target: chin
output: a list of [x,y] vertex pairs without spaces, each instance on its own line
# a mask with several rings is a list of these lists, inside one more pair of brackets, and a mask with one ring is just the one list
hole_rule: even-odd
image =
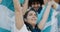
[[36,25],[36,23],[31,23],[34,25]]

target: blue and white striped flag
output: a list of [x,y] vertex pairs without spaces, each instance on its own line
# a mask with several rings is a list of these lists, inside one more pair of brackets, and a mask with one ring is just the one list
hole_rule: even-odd
[[[56,11],[52,8],[51,7],[50,13],[48,19],[48,21],[47,21],[45,26],[42,32],[58,32],[57,20],[57,18],[55,16],[57,15],[57,11]],[[49,20],[49,18],[50,18],[50,19]]]
[[0,7],[0,32],[11,32],[11,22],[14,22],[11,20],[14,15],[14,12],[9,9],[9,8],[4,5],[1,4]]

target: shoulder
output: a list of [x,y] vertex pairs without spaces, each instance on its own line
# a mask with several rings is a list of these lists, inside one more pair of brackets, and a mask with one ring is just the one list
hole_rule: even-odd
[[14,26],[14,32],[28,32],[26,25],[24,24],[22,28],[19,30],[15,27],[17,26]]
[[26,32],[24,31],[28,32],[26,25],[24,24],[20,31],[22,32]]

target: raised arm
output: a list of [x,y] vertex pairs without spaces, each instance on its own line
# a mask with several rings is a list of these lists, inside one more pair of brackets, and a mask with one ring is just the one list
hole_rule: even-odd
[[23,16],[22,11],[20,4],[18,0],[13,0],[15,9],[15,18],[16,24],[15,24],[17,29],[20,30],[21,28],[24,24],[23,19],[23,18],[22,14]]
[[47,5],[46,11],[45,11],[42,19],[38,25],[38,27],[42,30],[45,25],[46,21],[47,21],[50,10],[51,6],[51,2],[48,2],[48,7]]
[[24,4],[23,5],[23,13],[24,15],[27,10],[28,8],[28,1],[30,0],[25,0]]

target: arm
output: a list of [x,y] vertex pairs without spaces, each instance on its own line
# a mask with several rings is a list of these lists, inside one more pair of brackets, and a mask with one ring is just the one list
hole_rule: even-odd
[[23,19],[22,12],[20,4],[18,0],[13,0],[15,9],[15,16],[16,26],[19,31],[24,24]]
[[25,3],[23,5],[23,15],[24,15],[28,7],[28,1],[30,0],[25,0]]
[[51,3],[49,2],[45,12],[44,13],[43,17],[39,24],[38,23],[38,27],[42,30],[46,22],[50,11],[51,5]]

